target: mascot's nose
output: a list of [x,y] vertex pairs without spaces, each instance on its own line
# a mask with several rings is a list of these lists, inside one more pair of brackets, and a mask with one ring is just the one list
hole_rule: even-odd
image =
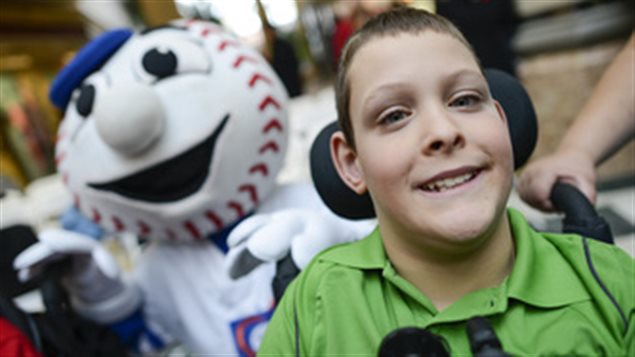
[[164,129],[165,115],[159,96],[155,93],[151,87],[134,82],[126,82],[116,84],[104,90],[96,96],[93,116],[96,121],[97,131],[106,144],[116,151],[127,156],[137,155],[150,148],[155,141],[160,137]]

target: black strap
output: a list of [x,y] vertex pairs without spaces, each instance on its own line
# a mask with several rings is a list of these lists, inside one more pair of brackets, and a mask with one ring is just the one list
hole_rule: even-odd
[[287,287],[300,272],[300,270],[294,262],[290,252],[284,257],[284,258],[277,262],[276,267],[276,273],[272,282],[272,287],[274,294],[274,299],[279,302],[282,298],[282,296]]
[[589,248],[587,240],[589,238],[583,237],[583,243],[585,255],[586,260],[590,270],[594,278],[614,306],[617,310],[623,323],[625,331],[627,330],[628,326],[628,321],[626,316],[613,295],[610,292],[599,276],[593,265]]

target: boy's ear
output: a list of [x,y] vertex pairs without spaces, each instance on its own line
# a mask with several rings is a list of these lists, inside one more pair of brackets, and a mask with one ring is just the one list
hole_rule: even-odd
[[340,177],[348,187],[359,195],[364,194],[367,190],[366,184],[363,178],[363,175],[358,163],[357,156],[355,152],[348,144],[342,131],[337,131],[332,134],[330,141],[331,157],[335,167]]
[[500,103],[500,102],[494,99],[493,101],[497,111],[499,115],[503,121],[506,125],[509,125],[508,122],[504,109]]

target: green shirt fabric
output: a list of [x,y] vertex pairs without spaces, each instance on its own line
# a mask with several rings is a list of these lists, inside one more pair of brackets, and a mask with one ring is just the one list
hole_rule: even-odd
[[[318,255],[288,288],[268,327],[258,352],[259,356],[296,355],[296,343],[301,356],[376,356],[382,339],[396,328],[412,326],[420,327],[443,337],[452,356],[471,356],[466,329],[466,321],[475,316],[485,316],[491,323],[506,353],[523,356],[561,355],[608,356],[635,356],[635,261],[620,248],[574,235],[538,233],[531,228],[519,212],[509,209],[508,215],[515,243],[516,259],[511,273],[500,286],[472,292],[439,313],[423,293],[397,274],[387,257],[378,229],[360,241],[334,247]],[[585,244],[591,259],[594,271],[621,309],[621,313],[597,281],[585,255]]]

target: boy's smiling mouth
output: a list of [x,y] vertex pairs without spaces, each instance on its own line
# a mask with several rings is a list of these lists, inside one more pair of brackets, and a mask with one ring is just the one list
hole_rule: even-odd
[[443,172],[434,176],[418,186],[418,188],[423,190],[423,191],[436,193],[451,190],[463,185],[471,181],[481,173],[482,168],[469,166]]

